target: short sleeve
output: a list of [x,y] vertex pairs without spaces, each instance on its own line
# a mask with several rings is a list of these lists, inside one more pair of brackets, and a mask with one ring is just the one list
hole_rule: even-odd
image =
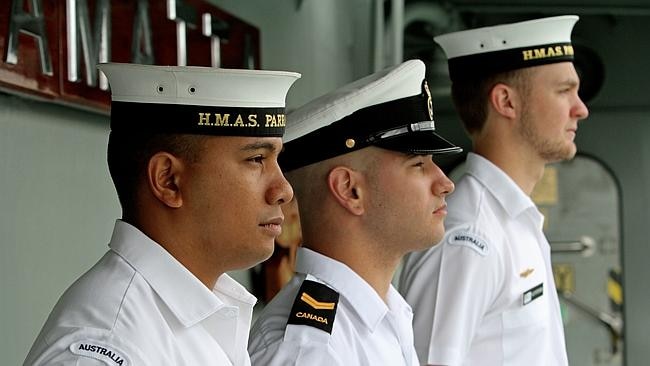
[[461,364],[476,331],[489,307],[499,290],[503,278],[499,268],[499,254],[487,239],[473,230],[465,227],[453,229],[447,232],[443,241],[423,254],[409,259],[406,263],[400,288],[413,308],[415,344],[419,359],[424,363],[452,365]]
[[76,329],[69,333],[63,333],[63,329],[59,328],[48,334],[47,339],[39,337],[25,360],[24,365],[49,365],[74,366],[115,365],[127,366],[136,365],[147,365],[146,359],[138,349],[128,342],[108,332],[95,329]]
[[264,348],[258,348],[250,354],[252,366],[296,366],[300,365],[321,366],[345,366],[329,344],[329,334],[319,329],[302,325],[294,325],[288,324],[285,336],[270,344],[266,344]]

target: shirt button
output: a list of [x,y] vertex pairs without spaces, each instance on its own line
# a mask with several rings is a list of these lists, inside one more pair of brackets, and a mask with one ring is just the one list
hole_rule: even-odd
[[227,318],[233,318],[237,316],[237,311],[234,309],[229,309],[225,311],[224,316]]

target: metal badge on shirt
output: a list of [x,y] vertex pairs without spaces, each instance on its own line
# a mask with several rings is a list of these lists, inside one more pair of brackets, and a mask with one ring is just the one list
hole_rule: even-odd
[[523,293],[523,305],[527,305],[528,304],[539,297],[543,295],[543,283],[541,283]]
[[308,280],[304,280],[300,288],[295,300],[288,320],[288,324],[306,325],[321,329],[331,334],[332,329],[339,297],[339,293],[330,288],[326,285],[318,282]]

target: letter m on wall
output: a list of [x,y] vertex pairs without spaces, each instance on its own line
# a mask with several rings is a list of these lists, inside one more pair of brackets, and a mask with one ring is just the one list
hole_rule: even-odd
[[[92,25],[90,21],[87,0],[66,0],[67,24],[67,33],[68,81],[75,82],[79,80],[79,74],[80,56],[83,56],[85,80],[88,86],[96,86],[98,72],[96,66],[99,63],[110,61],[111,16],[109,0],[96,0],[95,5],[95,19]],[[100,87],[105,91],[108,87],[106,79],[102,78]],[[79,52],[79,45],[82,51]]]

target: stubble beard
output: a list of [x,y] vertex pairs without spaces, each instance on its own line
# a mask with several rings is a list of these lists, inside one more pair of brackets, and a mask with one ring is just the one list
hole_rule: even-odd
[[540,134],[536,130],[533,118],[527,106],[524,106],[519,126],[519,132],[522,138],[526,140],[534,149],[538,153],[539,157],[548,163],[563,161],[572,159],[576,153],[576,147],[573,142],[569,143],[565,141],[553,141],[542,138]]

